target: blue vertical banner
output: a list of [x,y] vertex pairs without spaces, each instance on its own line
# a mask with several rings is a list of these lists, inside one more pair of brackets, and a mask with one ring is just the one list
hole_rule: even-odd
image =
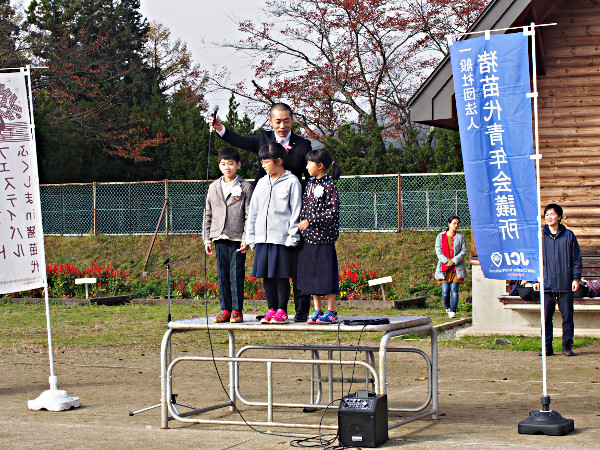
[[522,33],[486,36],[454,42],[450,47],[451,62],[467,192],[473,233],[478,257],[485,278],[509,280],[537,280],[539,276],[538,204],[534,161],[530,157],[533,153],[532,120],[531,99],[526,96],[531,92],[529,71],[528,38]]

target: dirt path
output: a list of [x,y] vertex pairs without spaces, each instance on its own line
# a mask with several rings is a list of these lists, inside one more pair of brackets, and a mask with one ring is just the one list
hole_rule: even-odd
[[[160,429],[159,408],[130,417],[128,412],[159,402],[159,351],[146,352],[133,348],[122,349],[117,353],[112,349],[75,350],[59,348],[55,360],[58,387],[81,399],[81,408],[63,412],[29,411],[26,403],[48,388],[47,379],[49,372],[47,356],[32,349],[4,345],[0,350],[0,362],[2,369],[0,432],[0,448],[165,448],[184,447],[220,449],[237,448],[274,449],[289,448],[292,438],[260,434],[246,428],[224,429],[215,426],[193,425],[171,422],[169,431]],[[575,421],[575,432],[563,437],[518,435],[517,424],[529,415],[529,411],[539,409],[542,391],[540,358],[535,354],[507,351],[440,349],[440,420],[422,419],[392,430],[385,448],[578,448],[600,448],[600,347],[578,349],[579,355],[573,358],[554,356],[548,359],[548,384],[554,410]],[[174,390],[180,393],[180,401],[198,406],[225,400],[213,367],[185,364],[178,372]],[[409,355],[402,355],[390,365],[390,402],[417,404],[424,391],[420,362]],[[308,374],[292,369],[283,369],[278,375],[276,394],[293,399],[308,388]],[[262,367],[248,371],[248,376],[240,382],[250,397],[264,392],[264,371]],[[318,423],[321,413],[308,414],[276,410],[276,419],[294,422],[308,421]],[[266,420],[266,411],[245,407],[243,415],[252,420]],[[282,433],[299,436],[315,435],[310,431],[291,429]],[[325,419],[336,424],[336,408]],[[231,418],[228,412],[213,412]],[[221,366],[221,375],[227,374],[225,366]]]

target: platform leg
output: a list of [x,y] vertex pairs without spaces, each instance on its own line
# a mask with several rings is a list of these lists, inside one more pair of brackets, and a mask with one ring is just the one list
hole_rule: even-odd
[[390,337],[389,332],[385,333],[380,342],[379,355],[379,383],[375,383],[379,385],[377,394],[381,394],[382,395],[387,393],[387,381],[386,374],[387,366],[386,368],[387,358],[387,348]]
[[165,429],[168,428],[168,412],[167,383],[171,383],[171,379],[167,377],[168,361],[168,350],[172,332],[172,330],[168,328],[163,338],[161,346],[161,395],[160,399],[161,407],[161,428]]
[[[334,388],[333,383],[333,366],[330,364],[328,364],[328,401],[330,405],[333,401]],[[333,359],[333,351],[329,349],[328,354],[328,359],[331,360]]]
[[[236,403],[236,390],[238,386],[239,380],[237,379],[237,375],[239,372],[239,363],[233,362],[229,362],[229,383],[230,399],[233,405],[229,407],[230,411],[234,411]],[[230,358],[235,356],[236,348],[235,335],[233,330],[228,330],[229,344],[229,354]]]
[[435,412],[432,417],[433,419],[437,420],[439,417],[439,401],[438,378],[438,351],[437,334],[434,328],[432,326],[429,332],[431,340],[431,354],[432,370],[430,387],[432,395],[432,405]]
[[268,393],[268,415],[267,422],[273,422],[273,377],[272,362],[268,361],[267,364],[267,371]]

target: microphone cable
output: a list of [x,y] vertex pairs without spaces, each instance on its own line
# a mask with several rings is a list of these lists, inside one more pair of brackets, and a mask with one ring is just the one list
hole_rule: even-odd
[[211,335],[210,330],[208,312],[208,301],[205,301],[205,315],[207,326],[206,328],[209,341],[209,347],[210,347],[213,364],[217,376],[222,389],[225,394],[233,407],[247,427],[258,433],[270,436],[277,436],[291,438],[299,438],[299,435],[284,434],[280,433],[266,432],[260,430],[256,428],[248,422],[230,396],[225,386],[221,376],[220,372],[216,363],[213,344]]
[[[294,438],[290,442],[290,446],[294,447],[313,448],[319,448],[335,450],[350,448],[360,448],[355,446],[349,447],[345,446],[333,445],[339,436],[339,429],[336,434],[324,435],[321,434],[321,428],[319,428],[319,435],[316,436],[302,437],[295,435],[261,431],[249,423],[231,398],[225,386],[221,375],[215,360],[214,348],[209,324],[208,307],[208,299],[205,299],[205,317],[207,325],[207,332],[213,365],[215,371],[222,389],[226,396],[237,413],[248,428],[260,434],[290,438]],[[332,404],[343,399],[339,398],[329,403],[325,408],[321,416],[319,427],[321,427],[325,415]],[[338,324],[338,344],[341,358],[341,343]],[[360,332],[358,344],[359,345],[366,324]],[[358,352],[358,348],[356,349],[354,362],[356,362]],[[355,363],[353,366],[352,377],[354,374]],[[326,436],[330,436],[327,440],[323,440]],[[342,376],[342,387],[343,385],[343,374]]]
[[[207,255],[204,246],[204,236],[202,236],[202,244],[204,256],[204,287],[202,297],[205,307],[205,312],[206,328],[213,365],[222,389],[231,404],[246,426],[257,433],[270,436],[276,436],[290,438],[294,438],[289,444],[294,447],[314,447],[330,449],[359,448],[357,447],[342,447],[332,445],[338,437],[339,431],[325,442],[322,437],[330,435],[321,435],[321,428],[319,428],[319,436],[301,437],[297,435],[286,434],[261,431],[248,423],[245,417],[231,398],[224,383],[215,359],[214,348],[209,323],[208,306],[209,300],[206,295],[206,291],[208,283],[207,276]],[[212,144],[213,126],[210,127],[207,154],[206,181],[208,184],[209,178],[210,155]],[[323,412],[318,426],[321,427],[324,417],[330,406],[337,401],[341,401],[341,399],[336,399],[329,403]],[[217,104],[211,113],[214,121],[219,108]],[[338,323],[338,343],[341,362],[341,342]],[[342,396],[343,394],[343,372],[342,374]],[[358,350],[355,355],[355,362]],[[352,372],[354,375],[354,366]]]
[[[321,448],[334,450],[352,448],[360,448],[354,446],[348,447],[349,446],[334,445],[335,441],[339,439],[339,428],[336,434],[321,435],[321,428],[319,428],[319,435],[291,441],[289,446],[301,448]],[[321,426],[325,415],[330,406],[334,403],[342,400],[344,393],[344,387],[343,364],[341,364],[342,356],[340,329],[342,322],[338,322],[337,330],[338,350],[340,363],[341,381],[341,390],[342,398],[335,399],[327,405],[322,414],[319,424]],[[356,347],[352,369],[351,379],[349,390],[347,395],[349,395],[352,386],[358,352],[363,333],[367,325],[363,324]]]
[[[205,307],[205,318],[207,326],[206,327],[212,359],[213,365],[222,389],[226,395],[229,401],[242,420],[249,428],[258,433],[273,436],[277,436],[291,438],[298,438],[298,435],[288,435],[262,431],[249,424],[237,406],[231,398],[223,382],[220,372],[216,363],[213,343],[210,331],[208,309],[209,300],[206,295],[207,285],[208,285],[207,274],[207,255],[204,246],[204,236],[202,236],[202,244],[204,256],[204,287],[202,297]],[[206,184],[209,180],[209,174],[210,156],[212,144],[213,126],[211,125],[210,127],[207,153],[206,176]],[[216,118],[219,107],[216,104],[211,113],[213,120]],[[205,192],[208,193],[208,188]]]

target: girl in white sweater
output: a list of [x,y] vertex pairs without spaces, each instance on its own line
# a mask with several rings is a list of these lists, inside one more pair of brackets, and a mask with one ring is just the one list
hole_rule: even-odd
[[261,178],[257,183],[251,200],[246,227],[247,244],[255,251],[252,276],[262,278],[269,310],[265,316],[261,319],[261,323],[281,324],[288,323],[287,307],[290,291],[289,279],[292,275],[294,257],[293,248],[299,244],[300,236],[297,228],[301,209],[302,189],[297,177],[283,167],[283,162],[286,154],[284,147],[277,142],[261,147],[258,154],[261,164],[267,175]]

